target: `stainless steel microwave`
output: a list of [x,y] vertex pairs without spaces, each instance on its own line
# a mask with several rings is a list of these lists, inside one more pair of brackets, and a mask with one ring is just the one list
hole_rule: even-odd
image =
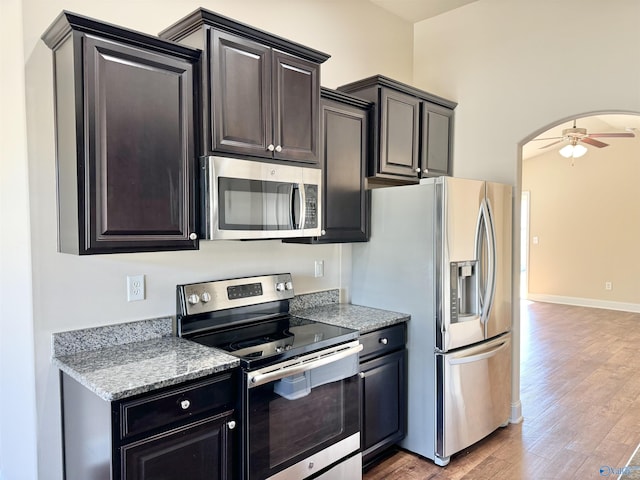
[[291,165],[286,165],[214,156],[205,156],[200,159],[201,165],[200,178],[203,201],[201,212],[201,239],[263,239],[293,237],[321,236],[322,174],[320,169]]

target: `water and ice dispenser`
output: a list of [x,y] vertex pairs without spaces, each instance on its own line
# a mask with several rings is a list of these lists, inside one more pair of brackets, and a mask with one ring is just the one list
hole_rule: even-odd
[[461,262],[451,262],[450,267],[451,317],[451,323],[463,322],[467,319],[475,318],[480,315],[480,306],[478,292],[478,261],[463,261]]

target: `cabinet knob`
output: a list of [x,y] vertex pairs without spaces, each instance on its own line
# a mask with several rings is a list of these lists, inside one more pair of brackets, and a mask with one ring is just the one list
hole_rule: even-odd
[[360,372],[359,375],[359,377],[363,379],[365,378],[365,374],[364,372]]
[[273,152],[275,150],[275,146],[273,144],[269,144],[267,147],[267,150],[271,152]]
[[382,345],[387,345],[388,343],[388,339],[384,337],[379,339],[379,343],[384,344]]
[[191,404],[189,400],[187,399],[180,401],[180,406],[183,410],[187,410],[190,406]]
[[325,235],[326,234],[326,230],[322,229],[324,230],[321,230],[321,235]]
[[227,424],[228,429],[231,430],[235,429],[236,425],[236,422],[232,420],[233,421],[229,421]]
[[421,169],[420,168],[416,168],[415,171],[416,173],[420,173],[421,171]]
[[192,232],[189,236],[189,239],[192,240],[196,240],[198,238],[197,234]]
[[277,152],[281,152],[282,150],[282,146],[279,145],[275,147],[275,151]]

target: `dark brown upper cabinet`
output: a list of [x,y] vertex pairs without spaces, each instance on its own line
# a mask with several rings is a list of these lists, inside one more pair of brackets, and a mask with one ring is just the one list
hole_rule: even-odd
[[306,164],[317,164],[319,160],[319,129],[320,65],[330,56],[201,8],[161,32],[160,37],[203,49],[202,72],[202,121],[204,133],[200,153],[204,155],[220,153],[262,159],[302,162]]
[[380,75],[377,75],[339,87],[338,90],[357,96],[376,105],[372,116],[373,128],[373,149],[367,175],[369,185],[374,186],[413,183],[426,176],[451,175],[452,167],[453,111],[458,104]]
[[366,170],[369,157],[369,117],[372,106],[370,103],[347,94],[322,87],[320,104],[321,116],[321,147],[320,152],[323,171],[323,202],[322,215],[323,235],[319,237],[310,237],[282,240],[291,243],[343,243],[368,241],[370,220],[370,192],[365,187]]
[[199,248],[196,233],[195,177],[196,159],[195,123],[199,51],[153,37],[64,11],[41,37],[53,51],[56,140],[59,252],[79,254],[117,253],[189,249]]

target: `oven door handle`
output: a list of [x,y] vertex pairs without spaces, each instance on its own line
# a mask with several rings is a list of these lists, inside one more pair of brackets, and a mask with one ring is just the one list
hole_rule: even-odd
[[303,359],[300,362],[290,366],[284,367],[265,373],[249,373],[248,388],[252,388],[290,376],[314,369],[343,359],[360,352],[363,348],[363,344],[361,344],[323,356],[316,356],[307,360]]

